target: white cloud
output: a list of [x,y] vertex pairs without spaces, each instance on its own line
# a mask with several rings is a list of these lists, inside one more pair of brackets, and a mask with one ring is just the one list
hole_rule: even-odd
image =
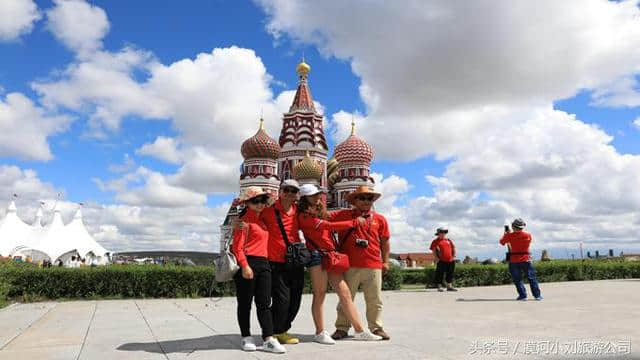
[[146,143],[140,148],[136,150],[136,154],[141,155],[151,156],[169,163],[178,164],[182,162],[182,156],[177,148],[180,144],[179,141],[174,138],[160,136],[152,143]]
[[23,94],[14,92],[6,95],[5,99],[0,98],[0,156],[11,157],[15,156],[23,159],[44,161],[51,160],[53,156],[49,148],[48,137],[65,130],[71,121],[71,117],[64,115],[53,115],[35,104]]
[[[174,164],[182,164],[181,170],[169,179],[172,183],[198,192],[215,193],[237,191],[238,168],[242,161],[239,149],[242,142],[257,131],[260,112],[264,113],[265,127],[272,137],[277,138],[280,130],[282,113],[287,112],[295,92],[289,89],[275,96],[270,89],[272,79],[261,60],[253,50],[231,47],[214,49],[211,53],[200,53],[193,59],[183,59],[169,65],[158,63],[151,54],[139,49],[126,48],[116,53],[99,51],[70,65],[61,76],[50,80],[34,82],[32,86],[42,97],[43,104],[52,109],[67,108],[82,113],[88,113],[90,134],[105,138],[118,131],[122,119],[129,116],[150,119],[167,119],[180,134],[174,138],[159,138],[137,150],[137,154],[154,156]],[[149,75],[143,80],[134,79],[133,72],[141,72]],[[316,102],[318,109],[323,109],[322,105]]]
[[70,49],[76,52],[80,56],[87,56],[102,47],[102,38],[108,33],[110,25],[105,11],[101,8],[90,4],[82,0],[54,0],[55,6],[47,11],[48,27],[55,37]]
[[637,79],[633,76],[626,76],[615,80],[609,84],[598,89],[593,94],[593,99],[592,104],[598,106],[625,107],[635,107],[640,106],[640,93],[638,90],[640,86]]
[[120,178],[106,182],[99,179],[94,179],[97,185],[104,191],[111,191],[116,193],[116,200],[129,205],[159,207],[182,207],[202,205],[206,202],[206,195],[171,183],[167,179],[165,175],[148,169],[144,167],[140,167],[133,172],[128,173]]
[[[476,128],[499,127],[501,119],[489,121],[477,118],[486,108],[507,106],[513,107],[546,105],[555,100],[570,97],[583,89],[595,89],[608,86],[613,80],[640,72],[640,24],[636,21],[640,14],[635,1],[613,2],[601,0],[581,1],[536,1],[511,4],[483,1],[472,4],[443,1],[411,1],[401,7],[392,2],[351,1],[347,4],[337,1],[304,1],[260,0],[270,18],[266,27],[277,36],[288,36],[298,41],[315,44],[326,54],[350,60],[354,72],[362,78],[361,95],[368,108],[367,125],[359,132],[375,146],[380,157],[388,159],[414,159],[436,151],[452,142],[457,143]],[[398,149],[387,140],[390,134],[402,139],[405,145]],[[463,136],[454,136],[461,129]]]
[[4,0],[0,2],[0,26],[0,42],[5,41],[12,41],[17,39],[23,35],[31,32],[35,23],[42,17],[38,10],[37,6],[33,0]]
[[635,119],[632,123],[633,126],[639,130],[640,130],[640,117],[639,117]]

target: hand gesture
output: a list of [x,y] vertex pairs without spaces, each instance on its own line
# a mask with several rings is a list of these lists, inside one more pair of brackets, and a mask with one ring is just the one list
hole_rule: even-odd
[[254,275],[253,271],[252,271],[251,267],[247,266],[242,268],[242,274],[243,278],[248,279],[248,280],[253,279]]

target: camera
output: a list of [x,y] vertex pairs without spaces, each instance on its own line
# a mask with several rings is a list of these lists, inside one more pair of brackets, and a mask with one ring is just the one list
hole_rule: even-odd
[[509,229],[509,225],[504,225],[504,229],[505,233],[507,233],[511,232],[510,227]]
[[355,242],[356,246],[363,248],[364,248],[368,247],[369,243],[369,241],[365,239],[356,239]]

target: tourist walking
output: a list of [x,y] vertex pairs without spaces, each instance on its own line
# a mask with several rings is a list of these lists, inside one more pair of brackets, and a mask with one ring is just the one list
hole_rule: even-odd
[[[390,248],[389,241],[390,235],[389,228],[386,218],[373,210],[373,204],[382,194],[373,191],[367,186],[359,186],[355,191],[347,195],[345,199],[352,205],[352,209],[341,210],[330,213],[329,221],[339,221],[365,217],[365,223],[357,225],[352,231],[348,230],[339,232],[340,250],[349,256],[350,267],[345,274],[345,278],[353,300],[359,288],[363,290],[366,306],[366,316],[369,330],[374,334],[380,336],[384,340],[389,340],[389,335],[383,330],[382,315],[383,306],[382,299],[382,274],[389,269],[389,262]],[[351,325],[349,320],[339,305],[337,311],[336,330],[332,336],[335,341],[345,338]]]
[[312,284],[313,299],[312,304],[312,315],[316,329],[314,341],[323,344],[336,344],[324,327],[323,306],[327,290],[327,283],[331,284],[339,299],[339,307],[350,323],[354,326],[355,332],[353,339],[366,341],[381,340],[381,337],[373,334],[367,329],[362,326],[357,309],[353,302],[350,290],[344,278],[344,269],[335,267],[331,268],[323,258],[341,256],[347,256],[342,254],[336,254],[336,245],[331,235],[331,231],[352,230],[359,224],[364,224],[366,220],[361,216],[354,219],[332,222],[327,221],[328,215],[319,190],[314,184],[306,184],[301,186],[300,192],[301,196],[298,205],[298,220],[300,228],[303,232],[306,245],[312,252],[312,260],[308,267]]
[[526,300],[527,296],[526,289],[523,282],[523,273],[526,275],[529,281],[532,294],[536,300],[542,300],[541,292],[538,283],[534,266],[531,261],[530,250],[530,246],[532,239],[531,234],[523,230],[526,224],[522,219],[518,218],[512,222],[513,233],[506,224],[505,226],[505,232],[499,243],[508,247],[508,252],[509,270],[518,293],[518,300]]
[[288,267],[285,263],[285,257],[287,250],[287,244],[300,243],[297,216],[297,207],[296,203],[300,187],[297,181],[288,179],[281,183],[278,199],[274,205],[264,210],[260,217],[266,225],[269,234],[268,249],[268,256],[272,272],[272,310],[274,321],[274,330],[276,338],[283,344],[298,344],[300,340],[288,333],[300,308],[304,286],[304,266],[294,267]]
[[453,241],[447,237],[448,231],[447,227],[439,227],[436,231],[435,235],[438,236],[431,242],[430,249],[438,260],[435,273],[435,282],[439,292],[443,292],[444,290],[442,286],[444,280],[447,291],[458,291],[453,286],[453,278],[455,267],[455,262],[456,250]]
[[251,303],[255,301],[259,323],[262,330],[263,346],[264,351],[276,353],[285,353],[286,349],[273,337],[273,321],[271,309],[271,269],[267,256],[268,239],[269,235],[266,226],[259,216],[270,200],[270,196],[262,188],[253,186],[245,189],[239,199],[245,206],[239,215],[245,226],[234,229],[233,236],[232,250],[241,269],[235,274],[234,279],[236,287],[237,307],[237,318],[242,337],[241,348],[246,351],[256,351],[256,345],[250,333],[250,325]]

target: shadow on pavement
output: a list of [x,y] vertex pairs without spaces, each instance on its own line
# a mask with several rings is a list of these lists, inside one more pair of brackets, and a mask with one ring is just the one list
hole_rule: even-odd
[[[125,351],[141,351],[155,353],[190,353],[203,350],[230,349],[235,349],[241,352],[240,345],[241,338],[239,334],[222,334],[211,336],[187,339],[142,343],[127,343],[119,346],[116,350]],[[259,336],[255,339],[257,344],[261,344]]]
[[459,302],[492,302],[511,301],[518,301],[514,299],[500,299],[482,298],[466,299],[462,298],[459,298],[455,300]]

